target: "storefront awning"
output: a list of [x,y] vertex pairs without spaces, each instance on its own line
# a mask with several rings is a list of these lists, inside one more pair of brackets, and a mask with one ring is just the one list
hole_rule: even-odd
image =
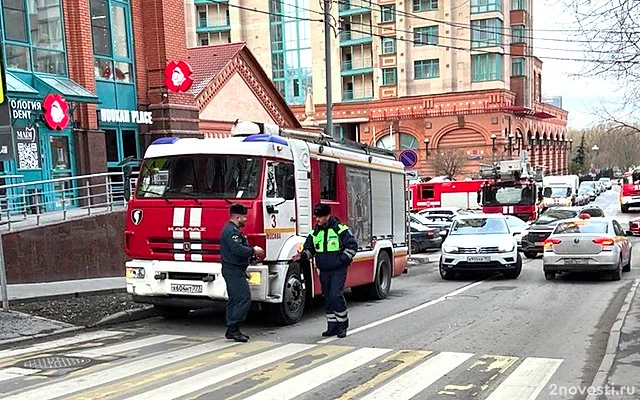
[[40,96],[38,91],[21,80],[10,72],[6,70],[6,77],[7,91],[12,98],[14,96],[22,98],[37,98]]
[[35,87],[44,95],[52,91],[61,94],[67,101],[98,104],[101,103],[97,96],[74,81],[68,78],[53,76],[41,76],[35,75]]

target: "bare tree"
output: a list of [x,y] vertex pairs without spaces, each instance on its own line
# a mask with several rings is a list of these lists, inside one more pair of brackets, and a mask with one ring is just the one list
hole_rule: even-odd
[[458,149],[452,148],[438,148],[433,151],[429,159],[429,163],[436,176],[446,176],[452,179],[461,173],[468,161],[466,154]]
[[[597,168],[605,168],[618,167],[626,170],[637,163],[637,158],[640,153],[640,136],[635,128],[613,123],[607,123],[579,131],[570,131],[569,133],[574,139],[574,145],[573,150],[576,151],[583,131],[585,135],[586,161],[587,166],[592,165]],[[595,144],[599,149],[596,153],[592,149]]]
[[603,106],[599,114],[602,119],[640,133],[640,126],[637,119],[638,104],[640,104],[640,52],[640,0],[562,0],[568,9],[572,11],[579,28],[576,36],[580,36],[589,54],[585,59],[586,63],[585,70],[578,75],[590,77],[600,77],[619,84],[618,88],[622,94],[622,100],[621,104]]

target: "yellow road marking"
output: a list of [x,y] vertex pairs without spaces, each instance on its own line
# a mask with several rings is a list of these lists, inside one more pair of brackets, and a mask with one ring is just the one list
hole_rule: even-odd
[[[303,353],[298,354],[284,361],[248,376],[241,376],[234,379],[223,385],[216,385],[213,390],[217,391],[226,388],[242,383],[241,387],[246,389],[241,392],[225,397],[225,400],[231,400],[246,397],[247,393],[305,371],[318,364],[323,363],[337,356],[345,353],[353,349],[353,347],[347,346],[340,346],[326,345],[328,346],[317,347]],[[186,398],[189,399],[196,399],[202,397],[203,391]]]
[[380,364],[387,363],[399,363],[391,368],[377,374],[371,379],[353,388],[334,400],[349,400],[376,386],[390,377],[409,367],[432,354],[432,351],[414,351],[404,350],[395,353],[387,357],[380,362]]
[[[464,382],[457,384],[448,384],[437,394],[444,395],[448,395],[457,396],[459,392],[467,392],[467,394],[475,397],[481,392],[487,389],[492,382],[512,366],[519,359],[517,357],[490,355],[484,355],[473,363],[467,370],[477,374],[482,382],[479,384],[468,382]],[[467,378],[474,379],[468,373],[463,378]]]
[[[96,388],[88,392],[84,392],[69,398],[71,400],[92,400],[103,399],[130,394],[137,390],[163,380],[168,377],[177,378],[187,374],[192,371],[205,366],[209,367],[213,365],[220,364],[234,358],[240,358],[251,352],[260,351],[276,345],[276,342],[256,341],[239,346],[235,346],[188,360],[175,364],[171,364],[161,368],[159,370],[124,380],[105,386]],[[107,369],[115,365],[106,365]]]

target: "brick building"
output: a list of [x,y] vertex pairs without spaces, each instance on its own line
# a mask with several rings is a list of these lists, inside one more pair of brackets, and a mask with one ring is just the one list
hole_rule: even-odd
[[[164,84],[164,69],[171,60],[187,60],[188,56],[185,40],[184,13],[169,11],[184,9],[180,0],[50,0],[46,1],[4,0],[0,12],[0,25],[3,61],[6,67],[8,96],[11,102],[16,158],[2,163],[3,173],[24,175],[25,181],[29,181],[103,172],[109,170],[121,170],[118,164],[129,156],[140,157],[146,147],[154,138],[167,135],[198,136],[199,115],[193,94],[169,91]],[[60,96],[60,104],[66,104],[69,123],[53,126],[43,117],[48,112],[42,102],[51,94]]]

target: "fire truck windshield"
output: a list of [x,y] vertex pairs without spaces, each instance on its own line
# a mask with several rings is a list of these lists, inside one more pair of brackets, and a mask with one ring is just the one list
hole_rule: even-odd
[[250,199],[256,198],[259,192],[261,180],[263,159],[255,156],[199,155],[180,155],[161,158],[146,159],[143,164],[138,182],[136,198],[190,198],[197,197],[201,198]]
[[534,189],[530,186],[526,185],[518,186],[493,186],[484,187],[483,194],[483,204],[490,206],[515,205],[529,205],[534,204],[535,200]]

